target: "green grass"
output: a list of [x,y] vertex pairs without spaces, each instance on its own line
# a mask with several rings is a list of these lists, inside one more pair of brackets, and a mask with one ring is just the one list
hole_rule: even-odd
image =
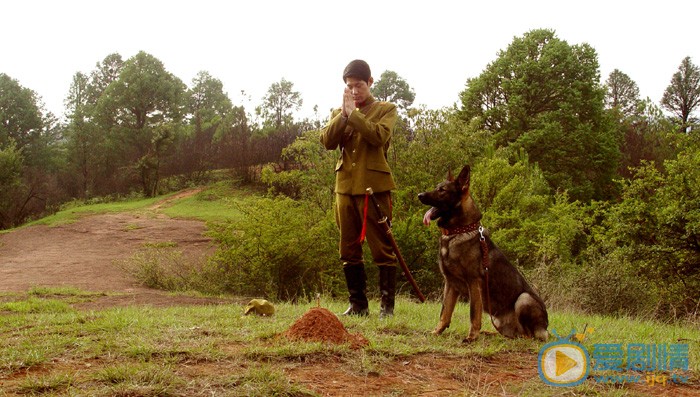
[[21,227],[36,225],[40,225],[55,226],[74,222],[82,216],[94,214],[111,213],[115,213],[142,210],[169,196],[169,195],[158,197],[134,200],[109,202],[105,203],[88,204],[74,203],[68,205],[62,210],[57,213],[35,221],[27,223]]
[[[510,395],[529,396],[556,395],[637,396],[666,390],[595,383],[593,376],[576,388],[554,388],[543,383],[536,374],[537,354],[544,344],[533,340],[504,338],[499,335],[483,335],[474,343],[466,345],[461,342],[468,332],[468,304],[458,303],[451,327],[439,338],[431,334],[441,310],[438,302],[419,304],[399,297],[395,318],[379,321],[377,300],[371,302],[371,316],[363,318],[341,318],[348,332],[362,334],[371,344],[357,351],[349,346],[287,340],[282,334],[314,304],[276,303],[276,314],[270,318],[243,316],[243,306],[232,299],[229,305],[191,306],[162,308],[132,307],[85,311],[74,309],[73,304],[98,299],[105,294],[83,291],[74,287],[42,288],[36,287],[24,293],[0,293],[0,395],[208,396],[213,395],[250,396],[312,396],[333,393],[316,391],[322,384],[335,381],[347,382],[348,386],[383,381],[404,367],[415,368],[406,377],[412,388],[398,382],[388,385],[376,394],[362,388],[356,388],[361,394],[390,396],[417,394],[436,377],[450,381],[455,390],[441,395]],[[563,338],[586,329],[583,345],[590,353],[596,344],[688,344],[689,351],[687,375],[696,391],[700,381],[700,331],[697,326],[565,312],[550,312],[550,330]],[[211,222],[240,219],[241,209],[259,196],[222,182],[211,186],[188,198],[166,201],[175,194],[149,199],[75,206],[37,222],[51,226],[73,221],[84,214],[131,211],[144,212],[157,203],[164,203],[156,210],[171,217],[199,219]],[[309,368],[319,372],[318,381],[312,385],[301,382],[291,373]],[[336,313],[343,312],[347,303],[324,297],[321,305]],[[176,248],[174,242],[144,244],[146,249]],[[524,371],[530,374],[530,379],[508,380],[508,375]],[[495,331],[485,315],[482,330]]]
[[[126,212],[152,212],[149,208],[159,203],[164,202],[163,206],[157,210],[171,217],[176,218],[198,219],[203,221],[212,222],[239,219],[242,215],[239,208],[250,201],[258,198],[253,192],[244,187],[236,186],[230,181],[224,181],[207,186],[200,192],[192,196],[170,202],[167,200],[181,192],[176,192],[156,197],[94,203],[73,202],[65,205],[62,210],[54,214],[28,223],[22,226],[40,225],[55,226],[74,222],[84,215]],[[14,229],[2,230],[3,234]]]
[[174,218],[182,218],[197,219],[209,222],[217,222],[227,220],[239,220],[243,215],[239,208],[246,205],[252,200],[256,200],[260,197],[253,194],[251,191],[239,186],[233,186],[230,182],[224,181],[212,185],[207,187],[202,191],[192,196],[178,200],[162,208],[162,212],[167,215]]
[[[487,364],[496,361],[505,372],[529,371],[535,375],[523,385],[521,381],[504,384],[510,395],[599,395],[606,396],[641,395],[638,390],[598,384],[592,379],[575,388],[558,389],[546,385],[536,376],[537,354],[543,343],[525,339],[510,340],[497,335],[483,335],[474,343],[466,345],[461,342],[468,332],[468,304],[458,304],[451,328],[439,337],[430,334],[441,308],[438,302],[418,303],[399,298],[395,318],[378,320],[378,302],[371,301],[371,316],[363,318],[341,318],[348,332],[361,334],[371,342],[365,349],[353,350],[349,346],[287,340],[281,335],[314,304],[277,303],[274,317],[243,316],[244,305],[237,303],[222,305],[158,308],[148,307],[111,308],[97,311],[81,311],[71,308],[66,300],[81,294],[79,290],[65,291],[47,289],[17,297],[0,308],[0,379],[14,379],[3,383],[6,390],[25,394],[78,395],[191,395],[310,396],[319,394],[309,387],[294,380],[288,372],[311,366],[320,370],[335,366],[339,376],[370,380],[390,376],[396,368],[436,357],[442,357],[455,364],[449,368],[433,370],[478,395],[502,394],[493,383]],[[598,343],[686,343],[690,346],[688,375],[697,387],[700,368],[700,330],[684,325],[558,312],[550,314],[550,329],[565,337],[573,329],[592,328],[583,343],[589,351]],[[336,313],[344,311],[346,303],[322,298],[321,305]],[[404,395],[406,390],[394,384],[381,395]],[[437,376],[427,364],[415,377]],[[484,331],[494,330],[486,317],[483,324]]]

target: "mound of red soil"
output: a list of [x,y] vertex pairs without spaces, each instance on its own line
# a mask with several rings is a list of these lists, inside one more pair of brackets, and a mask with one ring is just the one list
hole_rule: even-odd
[[360,334],[350,334],[336,316],[328,310],[324,308],[317,307],[312,308],[293,324],[284,334],[288,338],[294,340],[317,341],[338,344],[350,343],[352,349],[356,349],[368,345],[369,341]]

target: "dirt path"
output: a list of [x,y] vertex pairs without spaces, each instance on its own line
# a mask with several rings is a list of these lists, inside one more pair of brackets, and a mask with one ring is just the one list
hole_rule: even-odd
[[121,293],[116,296],[101,298],[97,304],[114,305],[141,303],[157,305],[186,303],[194,298],[175,298],[159,291],[142,287],[129,275],[119,268],[118,261],[127,259],[147,243],[171,243],[187,254],[203,255],[212,249],[211,240],[203,234],[206,230],[204,222],[194,220],[172,219],[160,213],[160,209],[175,200],[196,194],[199,190],[189,190],[161,201],[142,212],[91,215],[83,217],[76,222],[52,227],[40,225],[26,227],[0,235],[0,292],[22,292],[36,286],[55,287],[70,286],[89,291]]

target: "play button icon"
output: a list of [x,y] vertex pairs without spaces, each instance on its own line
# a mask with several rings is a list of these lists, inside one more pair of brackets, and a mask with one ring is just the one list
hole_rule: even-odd
[[560,350],[555,350],[555,376],[559,377],[577,366],[577,361],[571,358]]
[[546,383],[555,386],[573,386],[581,383],[585,380],[588,373],[589,365],[589,360],[587,352],[583,346],[575,342],[571,342],[567,340],[561,339],[559,341],[553,342],[544,346],[540,351],[538,359],[538,368],[541,379]]

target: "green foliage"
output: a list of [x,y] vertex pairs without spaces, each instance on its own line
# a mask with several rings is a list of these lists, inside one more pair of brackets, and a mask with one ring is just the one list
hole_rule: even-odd
[[304,102],[299,92],[293,90],[293,83],[283,78],[278,82],[273,83],[268,89],[267,93],[263,99],[263,105],[259,106],[256,111],[263,120],[263,131],[275,131],[291,125],[293,121],[292,111],[298,110]]
[[630,170],[639,166],[645,161],[656,163],[659,167],[666,160],[675,157],[674,142],[677,138],[677,133],[673,132],[675,128],[673,124],[663,113],[661,109],[648,98],[637,102],[637,107],[631,115],[625,115],[614,111],[618,119],[619,128],[623,136],[623,141],[620,148],[622,156],[620,167],[618,171],[620,175],[626,178],[631,178],[633,174]]
[[[158,193],[161,163],[181,125],[183,110],[185,87],[181,80],[167,71],[161,61],[143,51],[126,61],[120,70],[118,76],[99,97],[95,111],[95,116],[102,130],[107,132],[108,145],[117,156],[112,166],[113,173],[120,169],[122,178],[132,178],[140,182],[144,195],[151,197]],[[128,170],[125,174],[121,170]]]
[[0,230],[12,226],[14,220],[11,214],[16,205],[14,192],[21,186],[21,175],[23,160],[21,153],[16,147],[16,143],[12,142],[4,148],[0,146]]
[[494,133],[498,147],[511,146],[525,149],[533,162],[538,163],[552,188],[567,190],[572,198],[587,201],[592,198],[608,197],[610,187],[619,159],[619,140],[617,131],[604,111],[604,91],[599,85],[599,77],[597,55],[589,44],[571,45],[560,39],[550,30],[539,29],[528,32],[522,37],[515,38],[505,51],[500,52],[498,59],[491,63],[479,77],[468,80],[466,90],[461,93],[463,108],[460,113],[464,120],[476,120],[486,129]]
[[637,168],[634,179],[622,181],[622,201],[611,206],[603,223],[603,228],[596,237],[607,252],[614,253],[636,266],[638,276],[648,281],[653,289],[658,292],[660,300],[658,310],[665,315],[680,316],[697,313],[700,303],[700,269],[697,265],[700,261],[700,167],[700,152],[694,147],[679,153],[678,159],[664,162],[666,171],[662,172],[649,163]]
[[76,176],[71,182],[71,190],[75,190],[78,197],[88,198],[94,195],[99,185],[98,177],[104,170],[105,166],[101,161],[105,148],[105,137],[94,123],[90,122],[95,103],[91,102],[91,96],[90,91],[95,89],[91,85],[89,78],[85,74],[78,72],[74,76],[66,101],[68,106],[68,124],[65,131],[67,171]]
[[551,243],[540,247],[540,263],[530,274],[548,303],[560,307],[571,307],[584,311],[609,314],[630,314],[663,318],[697,318],[700,303],[699,272],[700,254],[698,250],[700,194],[697,188],[700,176],[697,171],[698,157],[697,146],[687,141],[687,148],[674,160],[667,160],[662,167],[647,162],[633,170],[632,179],[621,180],[621,199],[616,203],[599,202],[584,206],[560,201],[548,210],[555,216],[551,225],[574,232],[572,241],[561,241],[561,248],[570,247],[570,256],[550,255],[547,248],[557,241],[556,234],[543,241]]
[[[437,252],[438,246],[436,231],[434,227],[428,228],[422,224],[423,213],[428,207],[407,213],[395,213],[395,217],[392,223],[392,231],[401,253],[422,293],[428,298],[439,299],[442,293],[443,277],[438,269],[437,260],[438,256]],[[413,295],[412,287],[405,278],[400,270],[397,274],[397,294]],[[395,192],[394,197],[397,202],[404,202],[415,199],[415,197],[401,197],[406,193],[403,191]],[[368,277],[374,277],[374,267],[369,267]],[[370,284],[370,291],[374,286]],[[366,259],[371,262],[371,257]]]
[[399,109],[404,110],[408,109],[413,103],[416,95],[414,91],[404,79],[399,76],[396,72],[388,70],[383,72],[379,78],[374,83],[370,89],[371,94],[377,99],[381,101],[386,101],[394,103]]
[[536,251],[536,245],[541,233],[541,225],[546,219],[547,210],[551,202],[548,186],[538,166],[529,163],[526,157],[512,164],[502,154],[486,157],[473,167],[470,191],[483,214],[482,224],[492,231],[492,238],[514,263],[524,267],[533,267],[536,257],[531,254]]
[[62,164],[59,145],[61,129],[56,117],[44,111],[41,99],[30,89],[21,86],[18,81],[3,73],[0,74],[0,229],[16,226],[26,221],[30,216],[51,210],[62,197],[59,192],[57,174]]
[[110,129],[100,125],[102,110],[98,105],[108,86],[118,78],[124,63],[120,54],[109,54],[101,63],[96,64],[96,69],[89,74],[78,72],[74,75],[66,100],[68,122],[65,133],[66,141],[65,145],[67,165],[67,172],[74,178],[67,178],[69,184],[66,188],[74,197],[87,198],[115,193],[120,190],[114,183],[118,179],[116,169],[123,161],[116,155],[121,152],[120,145],[110,142],[109,135],[104,132]]
[[43,126],[42,115],[40,111],[36,94],[31,90],[20,85],[18,81],[4,73],[0,73],[0,121],[0,149],[4,149],[14,141],[18,149],[23,149],[27,150],[35,140],[39,139]]
[[220,246],[211,263],[219,273],[224,290],[246,296],[260,296],[275,299],[294,299],[308,297],[317,292],[332,292],[335,288],[334,274],[340,271],[337,265],[337,231],[332,216],[303,200],[298,202],[288,198],[262,199],[239,209],[245,216],[238,221],[215,225],[211,234]]
[[26,226],[35,225],[45,225],[54,226],[66,223],[74,222],[79,217],[86,214],[103,213],[110,213],[128,211],[138,211],[154,204],[163,197],[143,199],[139,194],[127,197],[107,197],[97,198],[85,201],[74,201],[66,203],[62,206],[61,210],[52,215],[27,223]]
[[592,313],[616,316],[635,316],[641,318],[647,318],[654,315],[657,308],[657,296],[649,281],[638,275],[634,264],[624,260],[620,255],[601,254],[591,250],[583,263],[564,262],[561,258],[548,257],[549,262],[542,262],[534,269],[526,271],[526,275],[545,301],[550,310],[573,310],[585,313]]
[[270,194],[282,194],[295,199],[302,199],[313,203],[321,209],[329,210],[332,204],[334,180],[334,168],[338,153],[325,150],[319,143],[319,130],[309,130],[299,137],[290,145],[283,149],[282,156],[283,161],[291,166],[289,170],[276,171],[274,165],[264,167],[261,178],[262,182],[270,186]]
[[149,244],[126,260],[119,263],[120,267],[145,286],[152,288],[177,292],[198,291],[206,293],[217,293],[220,289],[216,282],[216,275],[209,274],[205,265],[206,261],[202,258],[196,258],[185,256],[178,248],[159,244]]
[[661,103],[664,108],[674,113],[678,118],[683,131],[690,122],[695,121],[691,117],[692,113],[700,107],[700,68],[692,62],[690,57],[685,57],[682,61],[677,71],[672,77],[671,82],[664,92]]
[[403,193],[397,194],[395,206],[396,214],[400,217],[407,213],[426,208],[416,200],[418,193],[431,189],[445,178],[449,170],[459,169],[467,164],[474,164],[486,151],[491,142],[490,134],[479,130],[475,126],[464,122],[456,116],[454,110],[447,109],[437,110],[420,109],[411,111],[410,120],[412,127],[403,124],[395,129],[389,154],[389,162],[398,185]]
[[[651,201],[649,195],[638,195],[638,189],[625,188],[621,203],[571,201],[569,191],[557,189],[553,192],[538,164],[532,162],[528,152],[515,146],[496,149],[491,134],[461,120],[451,110],[429,111],[418,109],[409,113],[411,126],[402,124],[395,132],[388,158],[400,187],[394,194],[394,210],[393,231],[403,255],[425,295],[438,297],[441,291],[442,277],[437,270],[435,231],[422,226],[421,215],[426,209],[415,197],[419,192],[431,189],[451,170],[455,172],[467,163],[473,166],[471,192],[484,215],[483,223],[491,232],[494,240],[514,264],[531,276],[534,285],[552,305],[593,312],[644,315],[666,309],[651,303],[656,299],[674,294],[688,301],[685,314],[692,313],[689,308],[697,302],[693,296],[695,274],[686,270],[697,254],[691,247],[683,255],[679,244],[654,248],[655,256],[649,253],[649,240],[624,236],[642,227],[641,235],[647,235],[646,223],[657,216],[651,212],[667,206],[663,223],[678,223],[677,218],[694,214],[692,182],[695,171],[681,171],[678,164],[685,164],[683,170],[698,159],[691,156],[697,152],[692,138],[678,140],[674,145],[690,149],[665,166],[677,176],[668,181],[669,192]],[[283,193],[302,202],[325,203],[317,207],[332,217],[331,194],[333,157],[324,156],[313,132],[307,139],[300,139],[287,149],[299,169],[277,172],[271,167],[266,168],[264,179],[275,193]],[[667,283],[659,271],[642,270],[655,264],[673,262],[686,272],[682,282]],[[693,241],[693,222],[687,222],[683,241]],[[663,131],[667,123],[653,124],[648,120],[655,131]],[[629,217],[636,211],[642,213],[625,222],[620,216]],[[632,187],[637,185],[638,176],[628,182]],[[651,167],[648,171],[661,175],[658,169]],[[641,266],[639,260],[646,257],[647,265]],[[661,252],[669,257],[659,261]],[[682,205],[670,205],[680,200]],[[374,277],[370,266],[369,277]]]
[[639,89],[636,83],[628,75],[615,68],[610,74],[605,84],[606,88],[606,94],[605,99],[606,107],[610,109],[615,109],[624,117],[631,117],[636,114],[640,100],[639,95]]
[[187,112],[192,115],[183,135],[178,138],[177,153],[170,158],[169,170],[174,173],[188,174],[193,181],[202,181],[207,172],[215,168],[221,146],[217,145],[217,141],[214,137],[224,135],[231,130],[235,117],[234,108],[230,99],[225,92],[221,81],[213,77],[208,72],[200,71],[192,82],[192,87],[187,93]]

